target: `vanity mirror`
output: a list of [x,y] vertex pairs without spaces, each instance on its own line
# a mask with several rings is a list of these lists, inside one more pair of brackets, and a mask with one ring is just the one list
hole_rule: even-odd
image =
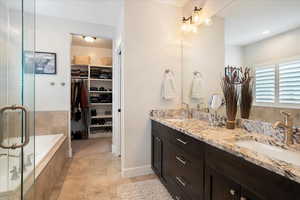
[[[253,83],[253,104],[250,114],[250,119],[266,121],[271,123],[283,119],[279,112],[283,110],[291,113],[297,126],[300,122],[300,22],[300,0],[236,0],[230,2],[221,9],[218,10],[211,18],[214,23],[209,26],[199,26],[196,33],[184,33],[182,60],[182,81],[183,101],[188,102],[193,107],[200,103],[209,102],[210,97],[214,94],[222,94],[221,83],[225,66],[244,67],[249,67]],[[201,98],[196,99],[191,97],[191,90],[193,78],[195,70],[201,72]],[[221,108],[219,112],[225,114],[225,109]],[[236,116],[240,118],[240,112]]]

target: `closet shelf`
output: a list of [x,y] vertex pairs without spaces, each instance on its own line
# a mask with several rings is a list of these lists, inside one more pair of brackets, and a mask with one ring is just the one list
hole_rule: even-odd
[[91,103],[92,106],[101,106],[112,105],[112,103]]
[[105,93],[103,94],[107,93],[110,94],[108,93],[112,93],[112,91],[88,91],[91,93]]
[[89,78],[87,77],[73,77],[70,79],[75,80],[85,80]]
[[90,65],[90,67],[101,68],[111,68],[112,70],[112,66],[100,65]]
[[90,78],[91,81],[108,81],[109,82],[113,80],[111,79],[100,79]]
[[106,125],[91,125],[88,127],[93,128],[106,127],[112,127],[112,124],[108,124]]
[[105,119],[112,118],[112,115],[96,115],[98,116],[93,116],[91,117],[92,119],[99,118]]
[[100,138],[111,137],[112,136],[112,132],[96,132],[94,133],[90,133],[89,138]]

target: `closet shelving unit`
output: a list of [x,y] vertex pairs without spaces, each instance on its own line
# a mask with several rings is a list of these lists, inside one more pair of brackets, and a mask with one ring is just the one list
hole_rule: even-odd
[[[75,67],[82,69],[83,68],[88,70],[88,76],[86,77],[72,77],[73,80],[87,80],[88,82],[89,102],[90,98],[91,94],[111,94],[114,92],[112,91],[91,91],[90,89],[92,84],[96,83],[97,86],[101,86],[101,83],[110,84],[110,85],[112,89],[112,83],[113,79],[104,79],[92,78],[91,75],[91,70],[94,68],[111,70],[111,74],[112,72],[112,66],[98,65],[80,65],[72,64],[72,68]],[[112,131],[112,123],[111,124],[102,124],[104,125],[93,124],[92,125],[90,121],[90,124],[88,128],[88,132],[89,138],[110,137],[112,134],[112,132],[97,131],[91,130],[94,128],[111,128]],[[110,107],[111,114],[112,112],[112,103],[91,103],[90,101],[90,107],[89,111],[91,114],[91,110],[97,108],[95,109],[100,109],[103,107]],[[111,121],[112,122],[112,115],[97,114],[96,116],[91,116],[91,120],[94,119],[110,119]]]

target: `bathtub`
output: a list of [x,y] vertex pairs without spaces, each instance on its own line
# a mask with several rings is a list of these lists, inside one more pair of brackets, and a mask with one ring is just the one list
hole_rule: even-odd
[[[24,162],[27,166],[23,174],[24,185],[23,183],[24,194],[29,190],[32,185],[34,181],[40,174],[51,159],[55,153],[63,143],[66,138],[63,134],[57,134],[53,135],[43,135],[30,138],[30,143],[24,147]],[[0,154],[6,154],[8,153],[14,157],[9,157],[9,160],[7,156],[0,156],[0,200],[19,200],[21,187],[20,182],[20,173],[18,173],[18,179],[12,181],[12,175],[11,171],[20,167],[19,163],[20,161],[19,155],[20,153],[20,149],[12,150],[8,150],[0,149]],[[14,140],[18,140],[20,138],[10,139],[10,142]],[[35,145],[35,154],[33,154],[34,150],[34,143]]]

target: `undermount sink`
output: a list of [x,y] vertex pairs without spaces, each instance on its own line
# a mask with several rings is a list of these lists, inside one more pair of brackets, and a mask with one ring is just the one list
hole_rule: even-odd
[[281,147],[278,147],[266,144],[251,140],[242,140],[236,142],[236,145],[242,147],[255,151],[255,152],[263,154],[271,158],[275,158],[275,159],[279,160],[292,164],[299,166],[300,166],[300,152],[292,151],[280,148]]

